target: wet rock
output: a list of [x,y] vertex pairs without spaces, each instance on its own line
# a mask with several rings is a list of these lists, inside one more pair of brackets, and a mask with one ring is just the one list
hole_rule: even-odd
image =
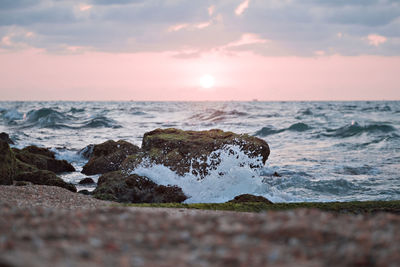
[[274,172],[273,175],[275,177],[282,177],[278,172]]
[[[28,146],[21,150],[14,148],[13,150],[17,159],[23,163],[33,166],[40,170],[46,170],[51,171],[57,173],[68,172],[72,172],[76,169],[69,163],[65,160],[59,160],[55,159],[55,153],[47,149],[34,146]],[[24,169],[28,166],[20,164]]]
[[101,174],[109,172],[118,170],[120,167],[122,162],[130,155],[136,154],[140,150],[137,146],[125,141],[121,140],[117,141],[110,140],[100,144],[93,146],[93,152],[87,164],[83,168],[82,173],[88,175]]
[[85,178],[80,181],[79,182],[80,185],[95,184],[94,180],[91,178]]
[[16,174],[17,169],[16,168],[16,160],[14,155],[8,143],[5,141],[0,140],[0,185],[11,185]]
[[91,195],[91,192],[85,189],[81,190],[77,192],[84,195]]
[[[211,162],[207,161],[212,152],[222,148],[227,145],[238,145],[242,151],[251,158],[260,157],[263,159],[260,165],[264,164],[270,153],[269,145],[263,140],[246,134],[237,134],[216,129],[207,131],[185,131],[172,128],[168,129],[158,129],[144,134],[141,152],[128,157],[122,165],[122,169],[127,170],[131,170],[137,167],[141,162],[143,158],[149,158],[151,163],[162,164],[168,167],[180,175],[182,175],[192,170],[192,173],[202,178],[208,174],[208,170],[216,167],[219,163],[218,157],[215,157]],[[262,167],[260,166],[250,166],[253,167]]]
[[64,188],[70,191],[75,192],[77,191],[75,186],[71,184],[67,183],[60,178],[54,173],[50,171],[42,170],[36,170],[38,171],[30,172],[22,172],[15,176],[14,180],[17,181],[25,181],[30,182],[34,184],[41,185],[56,186]]
[[269,204],[273,204],[271,201],[266,198],[261,196],[257,196],[249,194],[244,194],[237,196],[233,199],[227,202],[233,203],[237,203],[254,202],[260,202]]
[[176,186],[168,186],[158,185],[146,177],[133,174],[131,175],[125,175],[119,171],[110,172],[103,175],[99,178],[97,187],[93,192],[93,196],[98,199],[115,201],[129,203],[180,203],[187,199],[187,196],[183,193],[182,189]]
[[95,144],[91,144],[87,146],[79,151],[78,150],[78,154],[82,156],[83,158],[88,159],[92,156]]
[[10,138],[8,134],[4,132],[1,132],[0,135],[0,140],[7,142],[9,144],[14,144],[13,140],[11,139]]

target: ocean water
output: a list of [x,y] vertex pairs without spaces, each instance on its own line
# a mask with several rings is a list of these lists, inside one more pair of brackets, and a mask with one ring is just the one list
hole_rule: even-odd
[[[7,132],[16,143],[15,147],[23,147],[32,144],[50,148],[55,151],[58,158],[70,161],[76,168],[78,172],[61,175],[63,179],[76,184],[86,176],[79,172],[86,161],[79,155],[78,151],[89,144],[96,144],[111,139],[116,140],[123,139],[140,146],[143,134],[154,129],[174,127],[186,130],[205,130],[214,128],[257,136],[267,141],[272,152],[264,168],[254,170],[247,166],[252,162],[241,151],[234,147],[226,148],[235,151],[235,155],[231,155],[227,150],[220,151],[221,163],[218,169],[202,180],[189,174],[181,177],[164,166],[141,166],[133,172],[147,176],[159,184],[174,184],[180,186],[190,198],[186,202],[224,202],[239,194],[246,193],[261,195],[278,202],[311,201],[388,200],[400,199],[400,101],[340,102],[63,102],[0,102],[0,132]],[[277,171],[282,177],[272,176]]]

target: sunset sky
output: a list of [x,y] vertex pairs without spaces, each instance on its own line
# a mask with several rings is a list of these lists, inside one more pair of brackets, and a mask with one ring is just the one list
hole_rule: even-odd
[[253,100],[400,100],[400,0],[173,0],[98,0],[76,1],[51,0],[0,0],[0,100]]

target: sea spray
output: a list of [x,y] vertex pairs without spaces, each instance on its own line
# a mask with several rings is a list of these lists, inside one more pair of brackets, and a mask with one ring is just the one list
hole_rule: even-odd
[[261,157],[257,158],[250,158],[241,150],[239,146],[229,145],[212,153],[208,158],[208,164],[216,160],[215,155],[218,155],[218,162],[220,163],[213,168],[208,170],[208,174],[202,179],[190,172],[181,176],[165,166],[160,164],[152,164],[148,160],[144,160],[142,164],[132,171],[132,173],[148,177],[158,184],[167,185],[175,185],[181,187],[183,191],[189,198],[185,203],[198,203],[213,202],[218,203],[225,202],[232,199],[236,196],[245,193],[263,196],[274,202],[281,202],[294,201],[291,196],[274,189],[267,184],[263,182],[263,178],[260,174],[261,168],[253,168],[250,166],[257,166],[262,161]]

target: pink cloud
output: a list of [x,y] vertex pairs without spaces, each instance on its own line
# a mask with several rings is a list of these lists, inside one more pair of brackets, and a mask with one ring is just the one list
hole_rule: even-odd
[[265,39],[263,39],[256,34],[250,33],[244,33],[239,40],[229,43],[222,48],[224,48],[237,47],[247,45],[258,44],[262,44],[267,43],[272,41]]
[[184,24],[180,24],[174,25],[168,28],[169,33],[170,32],[174,32],[179,31],[188,27],[189,27],[189,24],[185,24],[187,23]]
[[386,42],[387,40],[387,38],[383,36],[375,34],[371,34],[367,36],[367,39],[370,45],[378,47],[380,45]]
[[215,5],[211,5],[208,9],[208,13],[210,17],[211,16],[214,14],[215,10]]
[[235,14],[239,16],[243,14],[243,13],[249,6],[249,4],[250,0],[246,0],[242,2],[235,10]]

